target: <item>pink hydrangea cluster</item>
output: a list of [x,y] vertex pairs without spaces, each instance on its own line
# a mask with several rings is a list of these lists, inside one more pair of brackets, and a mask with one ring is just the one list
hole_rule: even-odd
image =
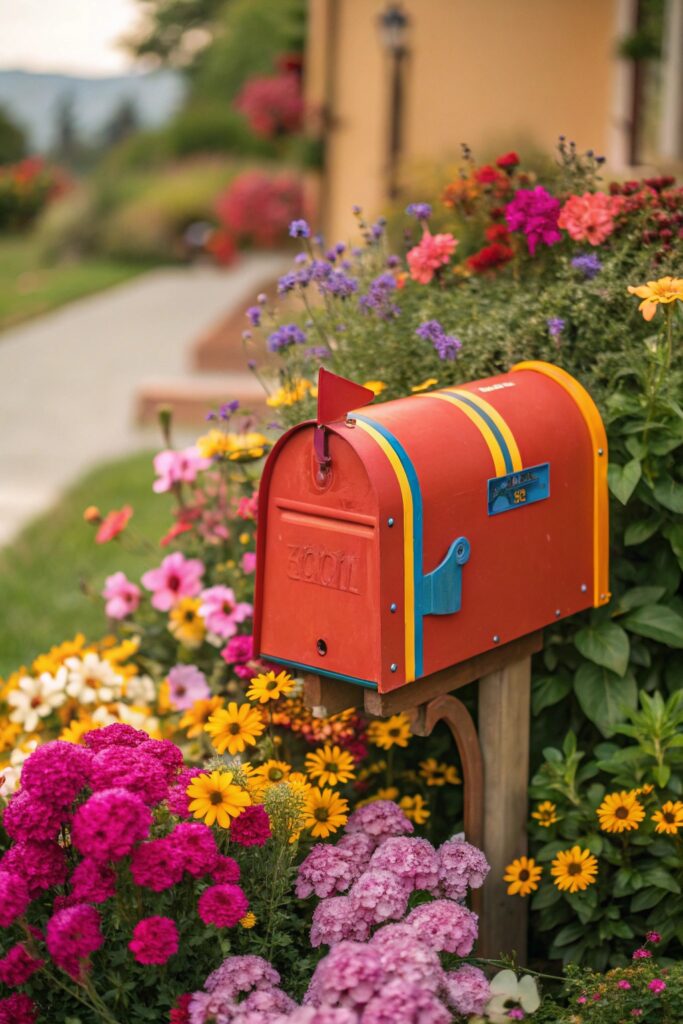
[[399,876],[389,871],[371,868],[363,873],[350,890],[349,897],[359,917],[364,918],[371,925],[383,923],[388,920],[396,920],[402,918],[406,912],[410,891]]
[[468,888],[475,889],[481,887],[490,869],[489,865],[482,851],[458,837],[453,837],[442,844],[437,853],[440,894],[448,899],[461,901],[465,899]]
[[162,916],[153,916],[139,921],[134,928],[132,938],[128,945],[135,959],[139,963],[149,965],[164,965],[179,949],[179,938],[177,926],[172,919]]
[[378,929],[371,938],[370,943],[377,951],[384,971],[388,978],[397,976],[435,992],[439,990],[442,983],[442,969],[438,954],[432,949],[416,941],[415,931],[406,923],[392,923]]
[[421,240],[416,246],[409,250],[406,257],[412,279],[423,284],[428,284],[440,268],[448,263],[458,244],[458,243],[451,233],[444,233],[433,235],[425,227]]
[[557,224],[560,211],[560,202],[541,186],[537,186],[533,189],[521,189],[516,192],[514,197],[505,210],[506,219],[509,230],[522,232],[526,238],[529,252],[533,257],[539,244],[551,246],[561,241],[562,236]]
[[374,852],[370,862],[370,868],[391,873],[400,879],[409,891],[417,890],[435,891],[439,880],[439,865],[436,853],[432,845],[425,838],[399,836],[388,839]]
[[381,845],[387,839],[412,833],[415,828],[397,804],[391,801],[378,800],[357,809],[350,816],[344,830],[346,834],[363,833],[371,838],[376,846]]
[[0,981],[8,987],[17,987],[26,983],[35,972],[41,968],[43,961],[33,956],[28,952],[23,944],[19,943],[10,948],[4,957],[0,961]]
[[80,978],[82,971],[88,971],[88,957],[104,944],[99,913],[94,907],[84,904],[79,904],[57,911],[48,921],[46,931],[46,944],[53,961],[63,970],[76,979]]
[[194,993],[189,1000],[188,1013],[190,1024],[203,1024],[210,1021],[221,1020],[235,1024],[266,1024],[284,1015],[287,1020],[289,1012],[295,1008],[295,1003],[279,988],[280,976],[267,961],[257,956],[232,956],[225,960],[222,965],[207,978],[204,991]]
[[491,997],[490,986],[485,974],[478,968],[469,964],[465,964],[456,970],[444,973],[444,985],[449,1003],[457,1013],[466,1016],[474,1014],[482,1014]]
[[8,997],[0,999],[0,1024],[36,1024],[38,1011],[36,1005],[28,995],[18,993],[14,993]]
[[415,932],[420,942],[438,952],[454,953],[460,956],[466,956],[470,954],[477,936],[477,915],[458,903],[448,900],[436,900],[416,906],[406,918],[406,922]]
[[322,899],[347,891],[359,875],[362,868],[354,858],[352,851],[347,848],[320,843],[313,846],[311,850],[299,867],[295,890],[298,898],[304,899],[313,894]]
[[234,884],[220,884],[207,887],[199,897],[198,906],[198,913],[204,923],[218,927],[235,927],[248,911],[249,907],[248,899],[241,888]]
[[246,847],[264,845],[271,836],[270,820],[267,813],[261,805],[254,805],[245,808],[232,822],[230,828],[230,839],[238,845]]
[[74,816],[71,840],[78,851],[100,862],[117,861],[130,854],[138,842],[146,838],[153,822],[150,810],[139,796],[121,787],[95,792],[87,801],[78,808]]
[[615,217],[622,208],[624,201],[622,196],[611,196],[601,192],[591,193],[587,192],[582,195],[572,195],[565,202],[558,220],[559,227],[564,228],[574,241],[586,241],[593,246],[601,245],[615,230]]
[[363,916],[359,915],[356,906],[349,896],[336,896],[322,900],[314,910],[310,935],[310,942],[312,946],[327,945],[331,947],[345,940],[365,941],[369,934],[370,926]]
[[453,1016],[435,994],[417,984],[412,983],[400,978],[394,978],[385,984],[380,992],[369,1001],[363,1010],[362,1019],[363,1024],[395,1024],[399,1021],[414,1024],[450,1024]]

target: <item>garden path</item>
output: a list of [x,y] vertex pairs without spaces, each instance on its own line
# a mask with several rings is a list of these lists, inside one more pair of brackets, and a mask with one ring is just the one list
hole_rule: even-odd
[[[205,266],[156,269],[126,284],[80,301],[0,335],[0,545],[7,543],[23,524],[49,507],[65,487],[97,462],[158,444],[158,430],[136,426],[133,415],[136,390],[144,378],[186,374],[191,340],[220,316],[249,301],[264,280],[282,271],[283,261],[281,254],[252,254],[227,271]],[[244,374],[233,374],[236,392],[244,385]]]

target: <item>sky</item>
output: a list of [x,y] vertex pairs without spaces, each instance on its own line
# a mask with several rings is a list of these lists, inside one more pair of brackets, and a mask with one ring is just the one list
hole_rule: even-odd
[[140,22],[141,6],[134,0],[0,0],[0,68],[19,68],[34,71],[54,71],[78,74],[105,76],[131,70],[132,59],[116,45],[118,40]]

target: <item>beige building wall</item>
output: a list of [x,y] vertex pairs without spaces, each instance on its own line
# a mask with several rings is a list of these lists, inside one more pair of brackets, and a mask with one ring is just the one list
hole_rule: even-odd
[[[617,40],[634,0],[404,0],[402,6],[409,19],[405,81],[403,154],[405,167],[459,156],[461,142],[467,142],[481,160],[511,148],[535,147],[551,152],[560,133],[613,159],[628,125],[615,122],[613,111],[619,110],[619,72],[624,73],[615,55]],[[307,87],[309,103],[328,110],[327,166],[323,193],[325,234],[330,241],[348,236],[353,227],[352,204],[361,204],[371,217],[379,213],[386,201],[391,62],[381,44],[377,20],[387,4],[381,0],[312,0]]]

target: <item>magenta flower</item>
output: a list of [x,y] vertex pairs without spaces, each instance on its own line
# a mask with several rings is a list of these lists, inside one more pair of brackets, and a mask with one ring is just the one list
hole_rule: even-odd
[[140,603],[141,591],[139,587],[127,579],[126,574],[120,571],[106,577],[105,586],[102,592],[102,597],[106,600],[105,610],[108,617],[113,619],[120,620],[136,611]]
[[246,914],[249,908],[249,903],[243,891],[238,885],[230,884],[221,884],[208,887],[202,892],[198,902],[198,912],[200,917],[205,924],[211,924],[217,927],[235,927]]
[[558,226],[561,203],[540,185],[531,190],[519,189],[506,208],[506,219],[510,231],[521,231],[526,237],[529,253],[534,257],[538,244],[544,244],[550,247],[563,239]]
[[75,744],[56,740],[38,747],[25,762],[22,771],[22,787],[29,791],[31,796],[59,807],[67,807],[89,782],[89,775],[92,756],[89,751]]
[[9,872],[22,877],[28,886],[29,894],[32,898],[39,894],[41,890],[47,890],[53,886],[63,884],[69,876],[65,850],[55,841],[41,841],[29,839],[15,843],[7,852],[0,863],[0,872]]
[[623,979],[618,982],[618,988],[624,990],[630,990],[632,986],[627,980]]
[[658,932],[654,931],[650,931],[646,933],[646,942],[656,944],[661,941],[661,936]]
[[233,589],[223,585],[217,585],[203,591],[201,595],[202,602],[199,611],[205,622],[208,632],[227,639],[237,634],[237,626],[253,613],[252,605],[246,602],[237,602]]
[[644,948],[639,948],[634,951],[632,955],[632,959],[636,960],[641,959],[647,959],[652,957],[652,952]]
[[216,863],[211,872],[211,878],[217,884],[235,884],[239,882],[240,878],[240,868],[238,863],[232,858],[228,856],[220,855]]
[[192,707],[196,701],[209,698],[210,690],[203,672],[193,665],[177,665],[168,673],[169,691],[169,699],[171,706],[174,710],[185,710]]
[[254,805],[245,808],[232,822],[230,828],[230,839],[237,844],[244,847],[253,846],[263,846],[271,836],[270,820],[267,813],[261,805]]
[[184,870],[194,877],[199,877],[211,873],[218,862],[219,854],[212,829],[202,822],[183,822],[176,827],[169,837],[182,857]]
[[11,871],[1,870],[0,875],[0,927],[7,928],[20,916],[25,912],[29,904],[29,893],[26,882],[19,874]]
[[15,993],[7,997],[0,999],[0,1024],[34,1024],[37,1020],[38,1008],[31,998],[26,994]]
[[664,991],[667,987],[666,983],[662,979],[656,978],[649,983],[648,987],[650,991],[657,995]]
[[158,916],[154,916],[140,920],[133,930],[133,936],[128,946],[138,963],[152,965],[164,965],[169,958],[177,952],[179,945],[179,937],[177,927],[174,921],[168,917]]
[[170,837],[165,837],[142,843],[134,850],[130,864],[131,874],[136,885],[150,889],[155,892],[161,892],[170,888],[182,879],[184,868],[184,861],[182,855]]
[[48,921],[46,931],[46,943],[48,951],[57,965],[76,979],[87,966],[83,961],[102,946],[105,940],[101,930],[101,921],[99,913],[95,908],[85,904],[80,904],[57,911]]
[[242,556],[241,563],[242,571],[246,574],[250,574],[254,572],[256,568],[256,554],[253,552],[244,552]]
[[116,889],[116,875],[111,868],[86,856],[75,868],[71,876],[72,895],[75,902],[83,902],[99,904],[114,896]]
[[153,806],[165,799],[168,794],[165,766],[142,745],[138,748],[118,747],[108,747],[94,755],[91,776],[91,787],[94,792],[116,789],[124,789],[141,797],[148,806]]
[[70,814],[51,803],[34,798],[28,790],[22,789],[11,797],[2,815],[2,823],[9,836],[16,840],[29,839],[48,840],[57,838],[61,825],[69,820]]
[[41,968],[43,961],[32,956],[21,943],[11,946],[6,955],[0,960],[0,980],[9,987],[17,987],[27,982],[36,971]]
[[182,597],[193,597],[199,594],[201,587],[201,577],[205,568],[203,563],[197,559],[186,559],[181,552],[175,552],[164,559],[160,567],[146,572],[142,577],[142,585],[152,592],[151,605],[159,611],[169,611]]
[[202,458],[194,445],[179,451],[171,449],[163,450],[156,455],[153,460],[154,468],[157,478],[153,485],[153,490],[157,493],[162,493],[171,490],[176,484],[194,482],[198,472],[208,468],[211,464],[211,460]]
[[72,833],[73,844],[81,853],[101,862],[119,860],[131,853],[138,841],[146,838],[152,823],[152,814],[139,795],[122,788],[113,788],[95,793],[77,809],[74,819]]

